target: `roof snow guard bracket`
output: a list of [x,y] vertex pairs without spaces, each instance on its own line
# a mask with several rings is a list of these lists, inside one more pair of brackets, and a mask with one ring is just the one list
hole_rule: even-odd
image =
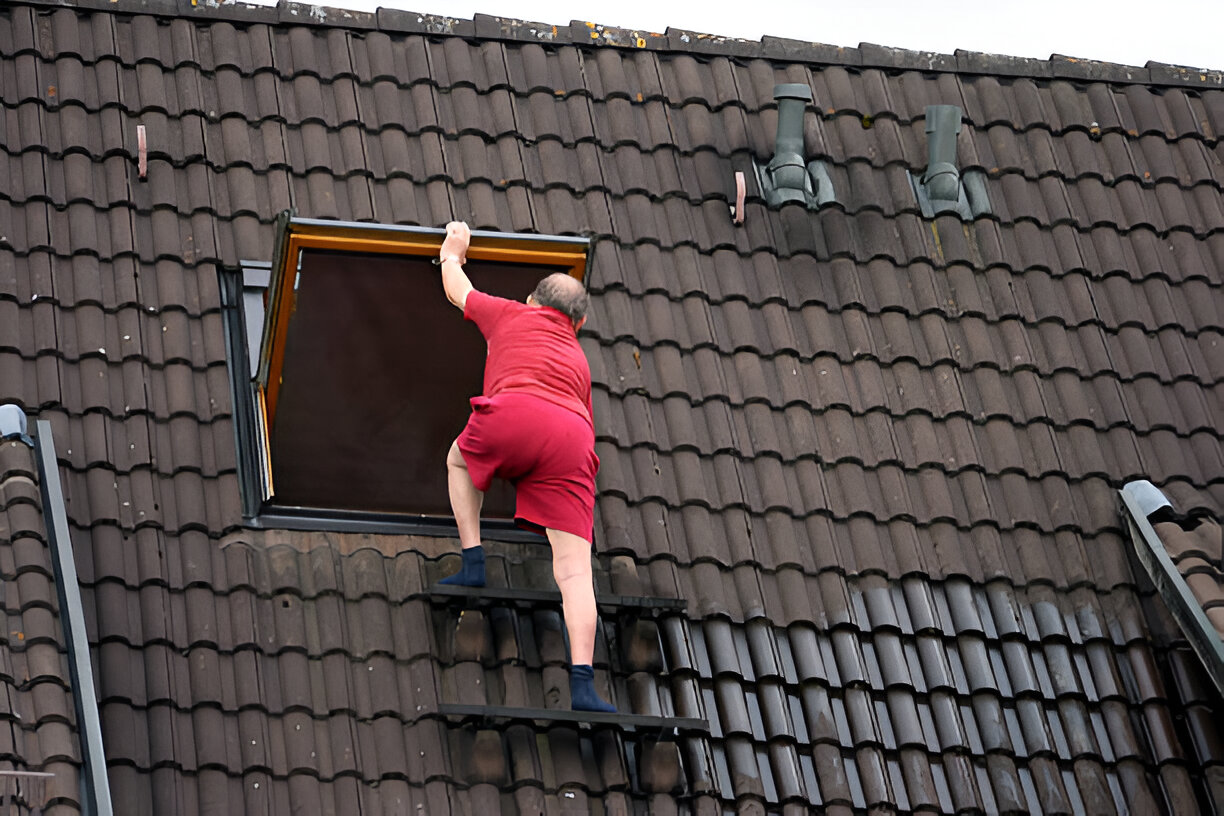
[[[473,587],[436,584],[429,589],[430,599],[437,602],[469,608],[486,608],[506,604],[530,608],[542,605],[560,606],[562,598],[559,591],[505,587]],[[601,611],[612,612],[627,610],[645,616],[656,616],[685,612],[688,602],[681,598],[626,595],[609,595],[600,593],[596,598],[597,606]]]
[[580,724],[612,726],[620,730],[629,732],[648,731],[668,731],[698,735],[708,735],[710,730],[708,721],[697,717],[667,716],[614,712],[610,713],[581,711],[562,709],[546,709],[443,703],[438,705],[437,711],[444,719],[456,718],[484,723],[500,721],[517,721],[566,722]]
[[928,164],[920,179],[910,174],[910,181],[924,217],[932,218],[941,213],[952,212],[966,220],[991,213],[986,187],[986,175],[980,171],[970,170],[962,174],[955,165],[957,137],[961,129],[962,109],[954,105],[933,105],[926,107],[925,117],[928,142]]
[[813,101],[812,89],[804,83],[776,84],[773,95],[778,105],[778,121],[774,156],[764,168],[754,162],[756,179],[768,205],[774,207],[790,202],[804,203],[808,209],[815,209],[836,201],[831,179],[824,162],[816,160],[805,162],[804,157],[803,121],[808,103]]

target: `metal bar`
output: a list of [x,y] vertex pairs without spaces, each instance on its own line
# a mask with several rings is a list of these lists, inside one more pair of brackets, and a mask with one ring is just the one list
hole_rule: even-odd
[[485,720],[522,720],[585,723],[611,725],[626,730],[649,729],[671,729],[709,733],[709,724],[705,719],[680,717],[669,717],[623,713],[588,712],[559,709],[542,709],[443,703],[438,706],[437,712],[446,717],[471,718]]
[[[428,590],[430,597],[436,599],[462,599],[475,602],[479,605],[488,605],[497,601],[532,603],[561,603],[561,595],[558,591],[535,589],[500,587],[474,587],[443,585],[435,585]],[[688,605],[686,599],[646,596],[604,595],[597,598],[597,606],[608,609],[652,609],[684,611]]]
[[1129,516],[1131,537],[1137,557],[1151,577],[1159,593],[1166,603],[1220,693],[1224,696],[1224,643],[1203,610],[1201,603],[1191,592],[1182,575],[1170,558],[1159,537],[1133,497],[1125,491],[1119,491]]
[[[237,421],[233,422],[239,473],[239,487],[244,517],[254,515],[263,499],[257,488],[259,471],[254,401],[254,389],[251,384],[251,370],[258,362],[253,352],[248,359],[249,367],[244,369],[242,365],[244,348],[242,326],[248,308],[244,301],[247,295],[244,289],[244,274],[222,269],[218,272],[222,302],[224,338],[228,363],[227,369],[233,412]],[[248,323],[247,337],[252,336]],[[262,311],[262,300],[259,305]]]
[[276,236],[271,267],[266,312],[259,345],[260,351],[260,363],[254,378],[261,388],[267,388],[270,375],[270,358],[266,355],[271,343],[276,321],[271,317],[278,312],[280,301],[285,295],[281,272],[288,262],[289,242],[289,224],[292,219],[293,210],[286,210],[278,214]]
[[82,789],[82,811],[85,816],[112,816],[112,808],[105,755],[79,583],[68,525],[63,492],[50,422],[38,419],[35,446],[39,460],[41,496],[55,574],[61,621],[66,637],[71,681],[83,759]]

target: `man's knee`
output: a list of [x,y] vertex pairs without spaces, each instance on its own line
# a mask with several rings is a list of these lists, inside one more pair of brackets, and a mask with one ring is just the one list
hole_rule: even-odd
[[576,578],[591,577],[592,571],[589,557],[582,558],[573,556],[559,557],[554,552],[553,563],[554,579],[559,582]]
[[554,530],[548,530],[549,538],[552,545],[553,568],[554,578],[558,583],[579,578],[591,579],[592,571],[590,556],[590,543],[572,534],[559,534]]

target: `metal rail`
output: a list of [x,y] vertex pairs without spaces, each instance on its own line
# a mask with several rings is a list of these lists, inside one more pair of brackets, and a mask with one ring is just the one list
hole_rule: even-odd
[[82,813],[86,816],[111,816],[113,812],[94,680],[79,583],[50,421],[38,420],[35,444],[39,465],[40,486],[44,515],[52,557],[61,623],[65,634],[73,699],[82,751]]

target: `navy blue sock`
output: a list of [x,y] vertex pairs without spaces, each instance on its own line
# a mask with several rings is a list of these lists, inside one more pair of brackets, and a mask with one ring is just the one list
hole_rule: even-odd
[[461,550],[462,566],[458,573],[442,579],[437,583],[447,585],[481,587],[485,586],[486,581],[485,568],[485,554],[482,545]]
[[571,693],[572,709],[578,711],[587,711],[615,713],[617,708],[600,698],[593,685],[593,669],[592,665],[574,664],[571,670]]

